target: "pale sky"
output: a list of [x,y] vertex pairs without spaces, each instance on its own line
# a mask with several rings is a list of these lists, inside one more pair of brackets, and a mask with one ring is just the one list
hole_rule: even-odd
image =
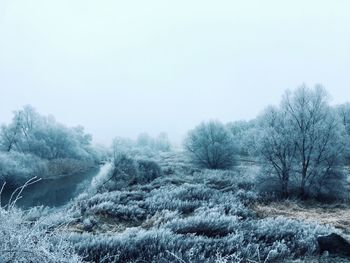
[[253,118],[269,104],[277,104],[285,89],[291,89],[305,83],[311,86],[317,83],[323,84],[332,96],[334,104],[350,101],[350,1],[346,0],[242,1],[142,0],[138,1],[130,0],[0,0],[0,123],[7,123],[11,118],[13,111],[29,103],[44,115],[53,114],[58,121],[70,126],[81,124],[94,136],[95,142],[109,144],[114,136],[135,137],[143,131],[155,135],[165,130],[173,141],[180,142],[184,134],[202,120],[217,119],[224,122]]

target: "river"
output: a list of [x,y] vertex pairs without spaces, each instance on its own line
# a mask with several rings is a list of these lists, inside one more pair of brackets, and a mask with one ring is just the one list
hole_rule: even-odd
[[[35,206],[39,206],[58,207],[66,204],[82,192],[88,187],[90,187],[91,182],[94,177],[98,177],[101,170],[103,171],[106,164],[100,167],[93,168],[89,171],[85,173],[61,177],[56,179],[43,179],[40,181],[27,187],[21,195],[23,197],[17,201],[16,206],[23,208],[29,208]],[[14,189],[7,189],[5,188],[2,194],[2,205],[6,204],[6,202],[9,198]]]

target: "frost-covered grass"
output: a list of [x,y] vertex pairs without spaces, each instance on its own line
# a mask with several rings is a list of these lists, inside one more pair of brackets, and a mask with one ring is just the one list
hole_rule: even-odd
[[[244,263],[248,260],[254,260],[258,262],[259,258],[269,259],[265,262],[280,262],[288,258],[293,258],[315,254],[317,248],[315,240],[317,235],[327,233],[330,229],[313,224],[309,224],[296,220],[281,218],[271,218],[260,220],[241,220],[233,216],[225,216],[216,212],[207,211],[187,218],[168,218],[169,222],[162,222],[157,226],[147,229],[141,227],[135,228],[130,228],[119,234],[102,234],[98,235],[86,234],[76,234],[73,238],[80,253],[87,256],[91,260],[97,262],[108,255],[114,255],[121,262],[177,262],[179,257],[185,262],[214,262],[220,256],[241,259]],[[233,260],[228,262],[238,262]]]
[[29,263],[78,263],[83,262],[81,257],[77,255],[70,242],[67,237],[63,237],[61,232],[50,227],[45,220],[40,220],[34,221],[30,220],[30,213],[21,211],[22,210],[12,207],[8,209],[0,208],[0,262],[5,263]]
[[[12,240],[1,245],[8,244],[18,251],[14,254],[1,254],[9,257],[8,262],[14,262],[11,257],[27,255],[22,250],[32,250],[33,262],[81,262],[81,257],[86,262],[179,262],[183,263],[210,262],[222,263],[239,262],[283,262],[289,260],[311,259],[317,255],[317,236],[327,234],[335,230],[328,226],[276,214],[272,216],[268,214],[263,215],[255,208],[260,201],[256,188],[254,169],[238,167],[230,171],[193,169],[181,156],[173,155],[169,153],[163,161],[158,160],[163,171],[155,176],[126,185],[122,188],[112,189],[97,187],[112,175],[113,165],[106,164],[87,190],[68,205],[58,210],[52,210],[42,207],[34,208],[26,212],[13,208],[9,210],[1,209],[1,218],[5,218],[2,222],[4,239]],[[41,260],[42,251],[48,252],[53,261]],[[24,240],[29,240],[28,244],[22,247]],[[141,174],[155,169],[144,169]],[[16,258],[17,262],[32,262],[20,261]]]
[[275,216],[283,216],[289,218],[296,219],[300,219],[308,221],[317,222],[323,224],[327,224],[331,225],[349,235],[350,233],[350,208],[349,204],[323,204],[312,202],[304,202],[288,200],[273,202],[265,204],[257,204],[253,207],[256,212],[262,217]]
[[[71,238],[78,252],[92,262],[252,262],[282,262],[287,259],[293,259],[316,255],[317,251],[316,236],[333,232],[330,227],[283,217],[259,217],[251,207],[257,202],[258,198],[255,189],[254,178],[241,169],[227,171],[193,170],[184,163],[174,163],[167,166],[175,169],[173,173],[163,175],[146,184],[135,184],[115,191],[81,195],[72,208],[76,216],[77,220],[71,225],[72,229],[79,229]],[[177,168],[181,167],[181,173]]]

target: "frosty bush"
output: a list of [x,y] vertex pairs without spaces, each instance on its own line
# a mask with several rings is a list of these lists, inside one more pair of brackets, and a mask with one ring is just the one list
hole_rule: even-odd
[[115,158],[112,166],[107,165],[108,169],[104,169],[97,177],[93,179],[92,184],[92,188],[96,189],[100,191],[110,191],[119,190],[124,188],[133,186],[137,184],[146,184],[151,182],[155,179],[163,175],[163,173],[159,165],[155,161],[149,160],[136,160],[128,155],[124,153],[118,154]]
[[238,151],[233,140],[232,134],[228,131],[224,125],[216,121],[211,121],[207,123],[203,122],[194,129],[189,132],[187,138],[185,139],[184,146],[190,158],[195,165],[201,168],[218,169],[227,169],[232,167],[235,163],[235,157]]
[[181,234],[192,234],[209,237],[223,237],[228,235],[236,230],[236,225],[237,217],[230,216],[226,216],[219,213],[210,213],[204,217],[202,214],[182,219],[176,219],[166,224],[165,227],[170,228],[174,233]]
[[138,169],[138,173],[137,182],[140,183],[146,183],[150,182],[163,174],[161,169],[159,165],[154,161],[150,160],[137,160]]
[[146,217],[145,209],[143,209],[136,205],[124,205],[116,204],[112,202],[103,202],[90,208],[89,213],[91,213],[111,216],[115,219],[121,220],[129,223],[135,221],[140,221],[145,219]]
[[266,254],[268,252],[268,248],[274,245],[278,241],[282,241],[288,247],[289,255],[295,257],[314,254],[317,250],[317,246],[316,237],[319,235],[325,235],[330,233],[331,229],[328,227],[318,225],[314,223],[306,223],[298,220],[283,218],[285,217],[279,217],[275,218],[269,218],[258,220],[248,221],[242,225],[247,229],[249,229],[250,237],[251,241],[265,245]]
[[70,243],[66,238],[63,238],[59,232],[54,230],[50,230],[50,227],[44,224],[40,221],[27,221],[26,218],[25,213],[16,208],[12,207],[11,209],[7,210],[0,208],[0,262],[26,263],[30,262],[35,263],[78,263],[83,262],[81,257],[75,254],[75,252]]
[[100,193],[95,195],[89,198],[89,197],[79,200],[75,205],[74,209],[79,211],[81,216],[87,217],[91,215],[103,216],[107,216],[111,217],[115,220],[122,221],[130,223],[135,222],[135,223],[140,222],[146,219],[146,211],[143,199],[144,197],[144,193],[136,191],[115,191],[111,192]]
[[105,183],[109,181],[112,176],[113,172],[113,165],[112,163],[108,163],[101,167],[99,172],[92,180],[90,186],[87,191],[90,192],[95,193],[101,190],[101,188],[103,188]]
[[107,178],[103,181],[99,182],[102,184],[98,187],[109,191],[121,189],[135,183],[138,173],[137,164],[135,160],[126,154],[120,154],[115,157],[112,170],[109,174],[109,178]]

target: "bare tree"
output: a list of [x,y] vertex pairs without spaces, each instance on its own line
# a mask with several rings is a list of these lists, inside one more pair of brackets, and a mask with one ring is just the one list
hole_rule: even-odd
[[257,149],[256,148],[256,143],[258,132],[259,127],[258,126],[255,119],[254,120],[246,121],[236,121],[228,123],[226,126],[231,133],[239,149],[239,154],[243,157],[249,158],[256,157],[258,153]]
[[294,142],[296,147],[297,167],[300,178],[300,193],[302,197],[306,197],[308,191],[318,179],[328,177],[337,166],[342,154],[344,147],[342,142],[343,128],[339,120],[332,110],[329,106],[327,92],[320,85],[312,89],[304,85],[293,92],[287,91],[281,103],[281,109],[286,115],[285,119],[289,124],[289,136],[293,136]]
[[263,128],[259,144],[259,151],[264,162],[271,166],[274,173],[277,177],[281,186],[281,193],[284,198],[288,197],[288,187],[290,178],[290,174],[296,157],[296,146],[290,132],[290,127],[286,117],[286,112],[285,112],[273,107],[269,107],[260,118],[261,125]]
[[346,146],[346,148],[344,152],[344,156],[346,160],[347,164],[350,164],[350,120],[350,103],[346,103],[344,104],[339,105],[335,108],[336,110],[336,112],[340,118],[341,121],[345,129],[345,131],[346,133],[344,142],[348,142]]
[[215,121],[211,121],[207,123],[203,122],[194,129],[189,132],[184,144],[186,150],[193,163],[199,167],[213,169],[226,169],[232,167],[235,162],[235,158],[237,151],[236,147],[231,134],[222,123]]
[[281,191],[284,197],[288,197],[288,185],[291,179],[298,184],[301,198],[305,198],[312,193],[314,195],[318,195],[327,184],[333,187],[340,182],[342,178],[339,166],[341,162],[346,143],[344,143],[345,130],[340,119],[338,114],[329,106],[328,96],[325,90],[320,86],[313,88],[309,88],[304,85],[294,91],[287,91],[282,100],[280,107],[274,108],[270,107],[260,118],[260,140],[258,144],[261,156],[267,166],[270,166],[278,178],[281,184]]
[[350,103],[346,103],[344,104],[338,105],[336,108],[336,112],[337,112],[341,119],[342,123],[345,127],[347,134],[350,135]]

